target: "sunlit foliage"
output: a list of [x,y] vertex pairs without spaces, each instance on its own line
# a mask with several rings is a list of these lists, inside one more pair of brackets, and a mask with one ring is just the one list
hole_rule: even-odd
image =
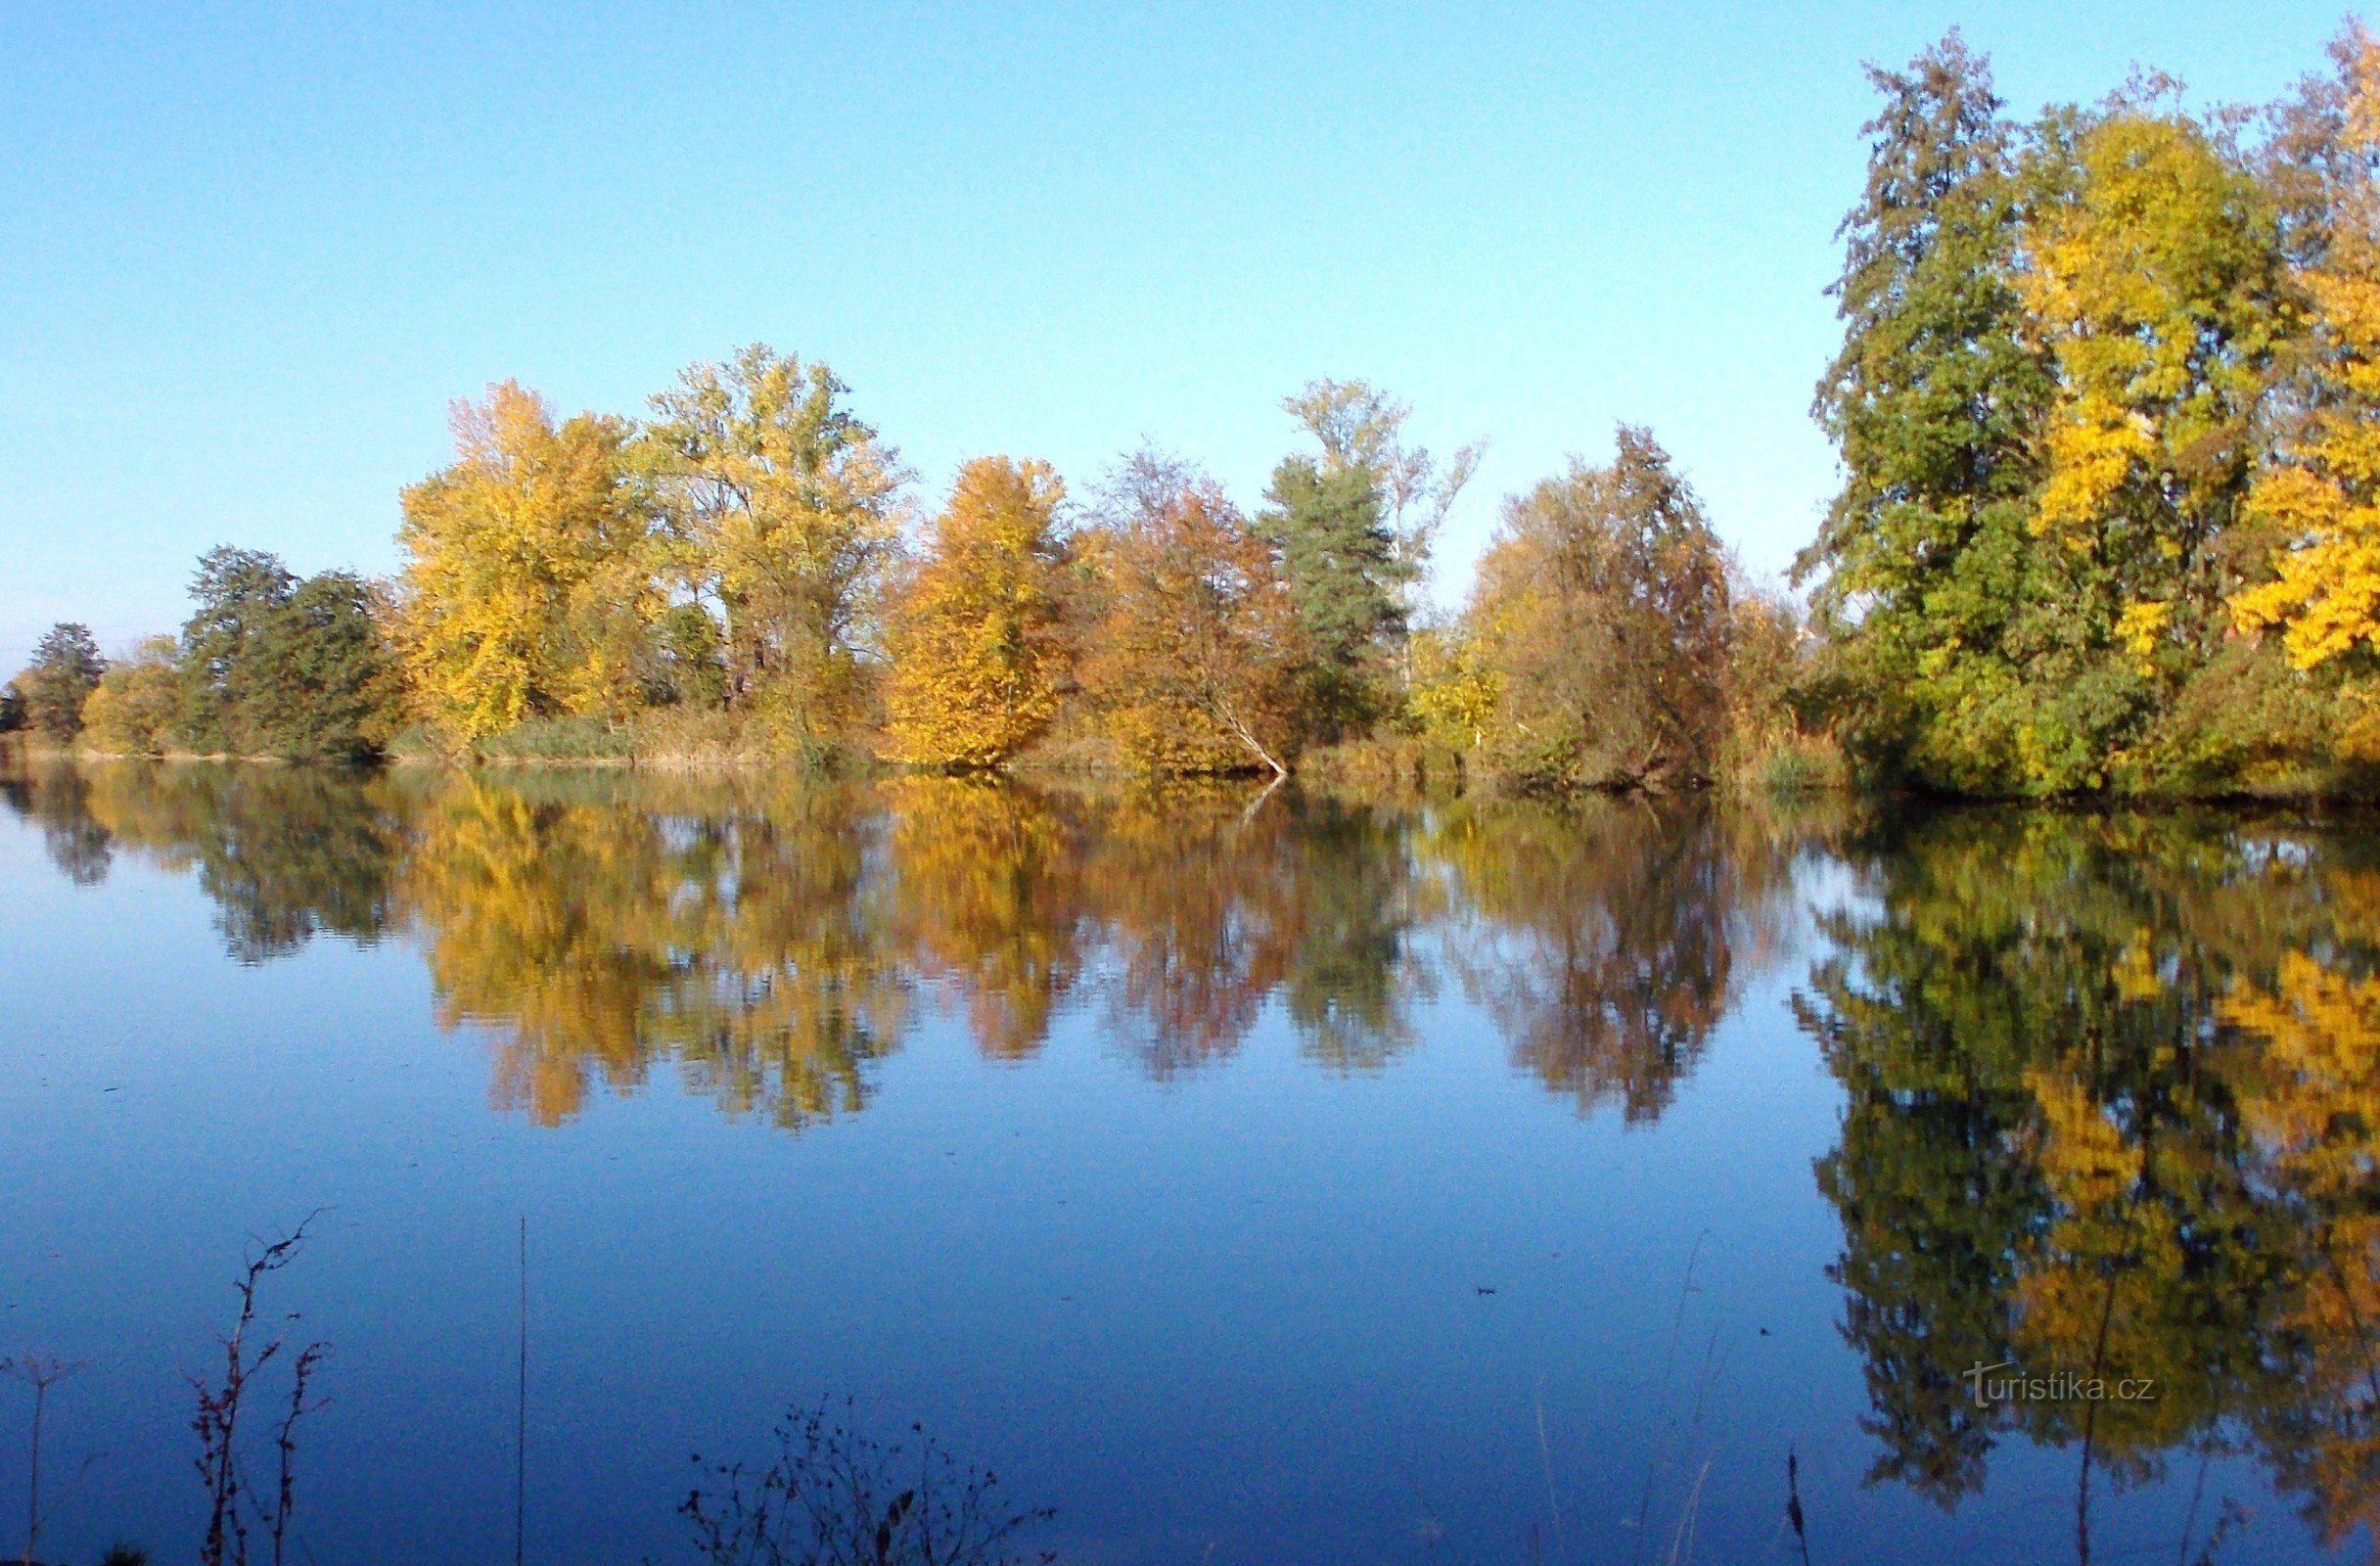
[[897,760],[935,765],[992,766],[1013,758],[1046,730],[1072,672],[1073,653],[1061,602],[1066,552],[1056,519],[1065,489],[1048,464],[985,457],[963,466],[946,506],[935,522],[924,558],[895,600],[889,642],[887,751]]
[[1282,774],[1297,735],[1299,653],[1295,606],[1271,549],[1216,484],[1183,476],[1140,492],[1104,527],[1091,555],[1104,573],[1101,615],[1089,635],[1080,677],[1121,752],[1136,765],[1152,770],[1202,771],[1256,765]]
[[652,477],[674,577],[696,607],[716,617],[725,699],[801,745],[827,744],[854,719],[865,703],[863,665],[873,597],[898,537],[897,493],[906,477],[895,451],[843,404],[847,390],[825,365],[755,344],[723,363],[697,363],[682,373],[677,386],[652,398],[654,418],[639,440],[638,464]]
[[170,636],[145,638],[131,658],[112,664],[85,701],[81,727],[89,743],[103,752],[127,756],[158,756],[172,748],[183,716],[183,686],[179,667],[179,644]]
[[1712,776],[1725,736],[1732,616],[1726,559],[1695,496],[1648,431],[1622,426],[1613,463],[1598,469],[1580,462],[1507,504],[1502,530],[1482,562],[1465,623],[1481,661],[1497,674],[1485,741],[1506,770],[1539,786],[1623,788],[1699,782]]
[[407,675],[425,716],[462,741],[474,740],[538,715],[620,713],[635,696],[646,633],[662,608],[654,583],[652,524],[622,456],[631,432],[623,420],[590,413],[557,424],[545,401],[513,382],[492,386],[481,403],[458,403],[451,412],[456,463],[404,490],[399,540],[406,555],[396,624]]

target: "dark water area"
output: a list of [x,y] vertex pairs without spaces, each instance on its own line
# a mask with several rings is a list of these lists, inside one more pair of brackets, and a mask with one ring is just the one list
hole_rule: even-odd
[[[0,1346],[83,1363],[47,1401],[43,1559],[83,1564],[119,1537],[188,1560],[205,1524],[190,1379],[217,1369],[244,1246],[317,1213],[303,1253],[262,1286],[272,1327],[331,1345],[299,1449],[291,1558],[329,1562],[508,1560],[514,1543],[521,1221],[527,1231],[526,1560],[690,1562],[691,1456],[766,1459],[772,1423],[822,1399],[871,1440],[920,1429],[1049,1518],[1017,1538],[1067,1562],[1589,1561],[2296,1561],[2365,1559],[2380,1494],[2380,844],[2367,817],[1498,805],[1354,806],[1282,790],[1089,795],[924,779],[834,786],[591,771],[342,777],[295,769],[131,765],[22,770],[0,778]],[[30,1389],[0,1380],[0,1551],[23,1511]]]

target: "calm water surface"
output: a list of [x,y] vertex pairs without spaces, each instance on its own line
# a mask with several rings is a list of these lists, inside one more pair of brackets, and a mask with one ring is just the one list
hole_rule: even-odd
[[[914,1422],[1056,1518],[1030,1537],[1068,1562],[1800,1561],[1785,1514],[1790,1451],[1814,1562],[2359,1558],[2380,1494],[2380,845],[2362,820],[1994,811],[1775,818],[1690,807],[1348,806],[1284,792],[1107,799],[921,780],[844,788],[592,773],[326,777],[298,770],[121,766],[8,774],[0,819],[0,1344],[88,1362],[51,1401],[53,1494],[90,1456],[42,1551],[79,1566],[116,1536],[187,1559],[200,1523],[187,1375],[211,1368],[243,1242],[325,1210],[266,1305],[334,1346],[300,1461],[299,1535],[316,1562],[502,1560],[512,1547],[519,1221],[528,1223],[528,1559],[539,1562],[683,1561],[690,1456],[761,1455],[785,1407],[848,1397],[852,1424],[888,1440]],[[0,1519],[22,1514],[27,1394],[0,1383]],[[2018,1396],[2006,1377],[2103,1379],[2108,1397]]]

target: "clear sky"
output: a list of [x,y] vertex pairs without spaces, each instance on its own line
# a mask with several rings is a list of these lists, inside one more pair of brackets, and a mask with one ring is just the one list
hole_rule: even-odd
[[1751,566],[1775,571],[1809,534],[1834,474],[1807,403],[1833,343],[1834,226],[1860,184],[1866,58],[1899,64],[1953,23],[1992,58],[2012,108],[2101,95],[2138,60],[2181,75],[2199,100],[2266,100],[2321,62],[2342,12],[2325,3],[1892,5],[883,7],[879,6],[161,7],[23,2],[0,11],[0,410],[18,455],[0,491],[0,665],[13,669],[52,620],[85,620],[111,651],[180,621],[193,557],[220,540],[277,550],[297,569],[392,569],[397,488],[442,463],[447,401],[514,376],[572,410],[635,411],[685,363],[756,340],[829,361],[934,495],[971,454],[1043,455],[1079,486],[1144,434],[1208,465],[1249,503],[1294,434],[1277,401],[1312,376],[1368,377],[1416,404],[1416,435],[1439,448],[1487,435],[1493,451],[1442,547],[1440,596],[1458,598],[1500,498],[1579,451],[1600,459],[1617,418],[1653,425]]

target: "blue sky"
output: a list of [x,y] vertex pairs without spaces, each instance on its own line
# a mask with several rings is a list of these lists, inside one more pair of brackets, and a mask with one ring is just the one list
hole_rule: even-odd
[[1442,547],[1440,595],[1458,598],[1500,497],[1579,451],[1600,458],[1617,418],[1653,425],[1751,566],[1775,571],[1809,534],[1834,474],[1807,403],[1832,344],[1833,227],[1860,182],[1865,58],[1898,64],[1954,23],[1991,55],[2013,107],[2100,95],[2139,60],[2182,76],[2200,100],[2266,100],[2313,68],[2342,16],[2332,3],[1431,7],[186,7],[18,4],[0,10],[0,410],[18,455],[0,491],[0,666],[13,668],[53,619],[86,620],[111,651],[180,621],[192,557],[219,540],[278,550],[298,569],[392,569],[397,488],[444,460],[447,400],[515,376],[562,405],[633,412],[682,365],[755,339],[830,362],[934,495],[963,458],[990,451],[1048,457],[1078,486],[1144,434],[1210,466],[1248,502],[1293,438],[1278,399],[1313,376],[1367,377],[1414,402],[1418,437],[1441,448],[1487,435],[1493,451]]

